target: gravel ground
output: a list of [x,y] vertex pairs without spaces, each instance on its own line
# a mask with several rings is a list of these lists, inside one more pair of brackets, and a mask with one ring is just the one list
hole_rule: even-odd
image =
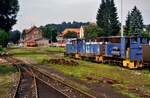
[[45,84],[39,80],[38,79],[37,84],[38,90],[37,88],[38,92],[38,96],[39,94],[38,98],[68,98],[57,92],[57,91],[50,87]]

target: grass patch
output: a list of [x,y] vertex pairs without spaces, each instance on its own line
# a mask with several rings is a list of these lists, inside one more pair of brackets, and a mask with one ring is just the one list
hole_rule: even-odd
[[14,67],[6,65],[0,65],[0,98],[6,98],[3,96],[7,96],[7,94],[12,85],[12,78],[13,80],[12,73],[13,75],[16,71],[16,69]]
[[16,72],[16,69],[13,67],[8,66],[4,65],[0,65],[0,74],[5,74],[12,73]]
[[49,58],[49,56],[45,55],[37,54],[35,55],[29,55],[25,56],[28,57],[37,62],[38,63],[40,63],[44,60],[42,59]]
[[50,52],[57,53],[55,52],[60,53],[64,53],[65,52],[65,48],[57,47],[51,47],[47,46],[49,47],[40,47],[26,48],[10,48],[6,50],[10,51],[8,52],[14,55],[24,55],[37,54],[43,54],[52,53]]
[[[102,77],[106,77],[114,79],[118,81],[122,86],[120,90],[119,90],[121,93],[127,95],[132,98],[139,98],[135,93],[131,93],[131,92],[127,90],[127,88],[132,86],[137,88],[143,91],[142,88],[145,91],[149,92],[150,90],[150,88],[144,87],[144,85],[150,85],[150,78],[149,74],[145,73],[145,71],[141,71],[131,70],[126,69],[116,66],[104,64],[100,64],[84,61],[80,61],[79,59],[79,66],[73,66],[63,65],[59,65],[49,64],[49,66],[50,66],[64,73],[64,74],[73,76],[85,81],[89,82],[86,78],[86,76],[91,75],[98,78],[99,80]],[[117,85],[113,85],[114,90],[118,91],[117,89],[118,87]],[[95,80],[93,81],[89,81],[94,83],[95,81]]]
[[135,94],[131,93],[128,91],[121,91],[122,94],[125,95],[129,96],[131,98],[141,98],[139,97]]
[[130,91],[126,89],[124,85],[120,84],[116,84],[112,86],[116,91],[121,93],[122,94],[130,97],[131,98],[139,98],[141,97],[137,97],[139,96],[134,93],[131,93]]
[[[9,53],[13,55],[15,57],[23,57],[32,58],[30,59],[37,61],[35,62],[40,63],[44,60],[42,59],[46,59],[54,57],[55,55],[58,56],[60,55],[58,53],[64,53],[65,49],[64,48],[56,47],[34,47],[32,48],[10,48],[8,49]],[[55,54],[57,53],[58,55]]]
[[50,46],[49,48],[48,46],[48,51],[59,52],[60,53],[64,53],[65,52],[65,48],[61,47],[54,47]]
[[10,89],[12,85],[12,75],[10,74],[0,74],[0,98],[7,98],[4,96],[7,96],[8,92]]
[[[150,92],[150,72],[147,70],[130,70],[122,68],[117,66],[105,64],[102,64],[94,63],[86,61],[78,60],[79,65],[77,66],[62,65],[54,64],[49,64],[49,66],[59,70],[60,71],[67,75],[73,76],[88,82],[86,78],[86,76],[91,75],[98,78],[105,77],[111,78],[114,79],[120,83],[121,87],[117,85],[113,85],[113,88],[117,91],[119,91],[124,94],[127,95],[132,98],[139,98],[134,94],[127,90],[128,87],[135,87],[143,91]],[[31,58],[39,63],[40,63],[45,59],[51,58],[55,58],[55,56],[53,55],[57,54],[57,56],[61,56],[59,55],[66,51],[65,50],[64,48],[54,47],[38,47],[34,48],[18,48],[10,49],[10,54],[11,52],[14,56],[21,57],[27,57]],[[69,60],[71,59],[67,57],[65,59]],[[90,81],[90,83],[93,82],[97,82],[95,81]],[[120,88],[119,90],[117,89]]]

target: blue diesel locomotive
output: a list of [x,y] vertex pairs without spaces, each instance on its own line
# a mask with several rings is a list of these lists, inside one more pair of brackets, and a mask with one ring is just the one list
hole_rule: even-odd
[[150,62],[150,53],[148,52],[150,49],[149,41],[147,38],[139,37],[125,37],[116,36],[112,37],[103,37],[97,38],[93,40],[78,39],[74,39],[67,42],[66,48],[66,52],[65,54],[73,57],[77,59],[87,59],[98,62],[107,63],[114,63],[122,66],[127,67],[131,69],[141,68],[145,66],[149,66]]

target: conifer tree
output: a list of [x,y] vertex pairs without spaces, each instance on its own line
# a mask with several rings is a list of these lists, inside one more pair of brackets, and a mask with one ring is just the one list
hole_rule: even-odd
[[117,8],[115,7],[114,0],[102,0],[102,3],[100,4],[100,8],[98,9],[97,18],[96,17],[97,21],[97,25],[101,28],[102,28],[105,33],[107,33],[104,35],[111,36],[117,35],[120,30],[120,24],[118,20],[117,13]]
[[130,35],[141,35],[143,31],[143,25],[144,27],[143,22],[143,18],[141,12],[140,13],[139,8],[138,10],[136,6],[135,6],[132,11],[131,13],[130,20]]
[[100,27],[106,32],[107,29],[106,28],[107,25],[106,24],[107,21],[105,20],[107,20],[106,17],[105,10],[106,12],[106,4],[105,0],[102,0],[102,4],[101,2],[100,7],[98,10],[97,17],[96,16],[97,21],[97,25]]
[[129,35],[130,25],[131,17],[131,13],[129,11],[128,14],[126,21],[125,30],[125,35]]
[[110,0],[110,20],[111,30],[110,35],[114,35],[113,36],[117,35],[120,30],[120,24],[118,20],[117,12],[117,8],[115,7],[114,0]]

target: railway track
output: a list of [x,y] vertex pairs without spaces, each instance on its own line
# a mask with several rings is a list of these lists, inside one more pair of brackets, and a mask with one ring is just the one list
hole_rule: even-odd
[[27,73],[24,69],[21,69],[21,73],[20,82],[19,82],[15,97],[16,98],[31,98],[29,97],[34,98],[35,98],[34,95],[35,97],[34,90],[34,78]]
[[12,98],[97,98],[93,96],[76,88],[72,87],[74,86],[69,85],[53,76],[47,75],[47,74],[32,66],[24,64],[23,62],[13,58],[7,57],[8,58],[4,58],[7,60],[17,67],[21,72],[21,76],[20,81],[17,88],[15,96]]

